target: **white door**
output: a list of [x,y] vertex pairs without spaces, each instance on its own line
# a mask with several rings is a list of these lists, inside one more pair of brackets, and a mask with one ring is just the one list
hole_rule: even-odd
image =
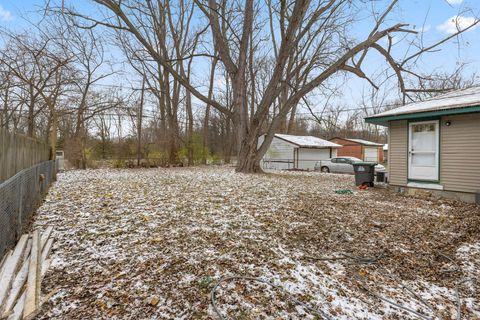
[[409,143],[408,166],[408,179],[418,180],[437,181],[439,178],[438,174],[439,170],[439,121],[426,121],[424,122],[415,122],[409,124]]
[[364,152],[365,152],[364,161],[374,162],[378,162],[378,147],[365,147]]

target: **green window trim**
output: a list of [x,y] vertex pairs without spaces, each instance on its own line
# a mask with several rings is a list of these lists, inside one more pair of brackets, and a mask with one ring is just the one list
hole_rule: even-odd
[[417,183],[434,184],[440,184],[440,180],[427,180],[411,179],[407,179],[407,183],[414,182],[412,183]]

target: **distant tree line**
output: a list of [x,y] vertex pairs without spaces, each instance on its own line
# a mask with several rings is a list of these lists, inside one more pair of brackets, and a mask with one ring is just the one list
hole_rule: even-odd
[[[146,159],[157,165],[192,165],[216,162],[230,163],[235,157],[237,172],[261,172],[259,164],[275,133],[306,134],[329,138],[334,136],[357,137],[382,142],[386,140],[385,132],[363,121],[363,117],[412,101],[421,100],[449,89],[464,87],[475,83],[476,77],[465,79],[462,65],[452,74],[419,73],[418,57],[436,50],[445,42],[474,27],[478,22],[428,46],[408,24],[390,23],[388,18],[398,3],[394,0],[379,8],[374,0],[370,16],[371,30],[360,37],[352,31],[358,22],[357,15],[365,10],[346,0],[247,1],[205,0],[178,1],[94,0],[88,13],[74,7],[74,3],[48,1],[28,32],[1,30],[2,46],[0,50],[0,126],[46,140],[54,155],[56,148],[63,148],[70,163],[79,168],[86,168],[96,160],[116,160],[118,165],[148,165]],[[336,98],[348,77],[362,78],[371,88],[360,101],[339,104]],[[364,72],[364,62],[372,57],[383,63],[378,73],[386,76],[381,80]],[[395,55],[393,37],[398,34],[411,44],[408,53]],[[267,134],[263,144],[257,147],[257,139],[262,134]],[[391,91],[398,92],[397,99],[391,99]]]

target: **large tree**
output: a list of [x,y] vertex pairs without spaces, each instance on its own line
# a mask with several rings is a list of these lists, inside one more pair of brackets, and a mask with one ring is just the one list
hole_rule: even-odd
[[[378,87],[363,70],[364,63],[371,55],[385,60],[397,78],[399,88],[405,102],[411,92],[418,90],[407,88],[405,77],[419,77],[412,67],[421,55],[434,50],[441,44],[478,24],[478,20],[471,26],[428,46],[408,46],[416,49],[396,59],[392,49],[394,35],[413,35],[417,32],[404,23],[390,23],[388,18],[399,0],[391,0],[381,11],[373,10],[371,14],[371,28],[362,36],[357,35],[364,28],[355,28],[359,23],[356,15],[362,10],[356,6],[361,2],[346,0],[302,0],[257,2],[252,0],[239,1],[215,0],[194,0],[193,19],[210,31],[207,37],[212,46],[205,45],[183,59],[211,57],[213,51],[225,70],[232,90],[234,108],[230,109],[196,86],[189,75],[177,67],[176,60],[167,55],[163,43],[174,42],[176,32],[165,34],[167,41],[152,41],[151,35],[164,24],[162,12],[169,9],[168,1],[110,0],[92,0],[107,12],[103,19],[68,9],[70,14],[83,18],[85,27],[105,26],[130,35],[148,53],[149,57],[157,63],[196,98],[227,116],[233,122],[237,146],[237,172],[261,172],[260,161],[285,118],[306,96],[324,86],[341,74],[352,74],[368,81],[374,87]],[[265,132],[266,136],[261,146],[257,146],[258,137]],[[377,1],[362,1],[361,4],[378,3]]]

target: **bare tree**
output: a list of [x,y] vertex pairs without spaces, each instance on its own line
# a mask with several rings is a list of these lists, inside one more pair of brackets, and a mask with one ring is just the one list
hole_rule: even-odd
[[104,160],[107,158],[107,151],[108,145],[111,140],[110,133],[111,135],[111,129],[112,125],[111,116],[104,111],[100,112],[93,118],[93,122],[97,130],[97,135],[100,139],[100,147],[101,159]]
[[413,100],[424,100],[446,92],[452,90],[468,88],[477,84],[480,82],[477,72],[474,72],[469,75],[467,73],[468,64],[461,63],[456,69],[451,72],[446,71],[440,72],[435,72],[430,75],[418,78],[417,81],[413,82],[411,86],[417,88],[417,90],[411,90],[410,94]]
[[[420,76],[410,69],[421,55],[433,51],[440,45],[477,25],[478,21],[448,37],[430,45],[419,44],[415,51],[397,58],[393,56],[392,39],[395,34],[413,35],[417,33],[406,24],[397,24],[386,26],[387,17],[399,1],[394,0],[379,14],[372,13],[372,29],[359,41],[348,33],[347,27],[355,24],[355,7],[347,0],[328,0],[314,2],[306,0],[269,2],[270,12],[268,18],[279,36],[273,41],[251,36],[265,21],[262,11],[257,8],[253,0],[247,0],[242,4],[232,1],[195,0],[196,6],[205,16],[216,53],[230,79],[233,96],[233,107],[231,111],[224,105],[199,91],[171,59],[166,50],[160,48],[150,41],[148,30],[165,25],[156,13],[166,5],[162,1],[141,3],[136,1],[95,0],[97,4],[113,14],[114,18],[101,19],[70,11],[74,15],[81,17],[86,23],[85,27],[102,26],[130,34],[143,48],[145,52],[194,96],[232,119],[238,146],[237,172],[254,172],[261,171],[259,164],[281,122],[301,101],[306,96],[340,74],[349,73],[364,79],[373,86],[378,87],[362,69],[363,62],[371,52],[375,52],[384,58],[396,76],[404,102],[414,90],[407,87],[405,78]],[[272,61],[265,87],[252,98],[248,92],[249,84],[259,81],[254,72],[248,72],[249,65],[254,65],[259,60]],[[267,134],[261,146],[257,148],[257,138],[265,130]],[[211,56],[207,51],[191,54],[196,57]],[[276,105],[278,112],[272,118],[271,111]]]
[[[203,143],[204,153],[202,159],[202,163],[205,164],[207,163],[208,139],[209,141],[209,124],[210,110],[210,106],[211,105],[207,104],[205,110],[204,120],[203,125]],[[213,99],[213,94],[215,79],[215,71],[218,60],[215,56],[212,60],[211,64],[209,84],[208,95],[208,99]]]
[[142,84],[140,96],[140,100],[138,108],[137,121],[137,166],[140,166],[140,162],[142,157],[142,138],[143,116],[144,107],[145,95],[145,76],[142,81]]
[[[16,50],[14,55],[9,56],[8,53],[13,51],[3,51],[0,61],[8,66],[9,70],[13,76],[19,80],[26,86],[29,95],[28,110],[28,129],[27,133],[30,137],[34,135],[34,117],[45,108],[48,110],[48,127],[50,132],[49,139],[53,158],[56,148],[59,111],[58,106],[59,98],[65,87],[69,85],[72,73],[72,69],[69,69],[70,56],[59,53],[59,49],[55,44],[52,38],[42,32],[37,36],[26,35],[19,35],[12,33],[5,33],[8,38],[10,43]],[[43,107],[37,108],[39,98],[42,99]]]

